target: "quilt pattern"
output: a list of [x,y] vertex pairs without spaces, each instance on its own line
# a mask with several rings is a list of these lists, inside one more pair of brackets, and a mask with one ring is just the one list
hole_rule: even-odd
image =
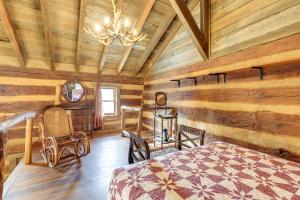
[[116,169],[113,174],[109,189],[108,200],[179,200],[183,199],[192,200],[231,200],[235,199],[244,200],[275,200],[279,199],[284,200],[300,200],[300,164],[278,158],[234,145],[225,143],[212,143],[206,146],[180,151],[143,162]]

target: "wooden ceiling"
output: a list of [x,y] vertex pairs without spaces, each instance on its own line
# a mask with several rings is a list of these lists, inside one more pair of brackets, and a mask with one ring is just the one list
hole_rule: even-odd
[[124,0],[123,7],[123,15],[134,21],[138,22],[144,13],[143,9],[150,11],[149,15],[144,16],[143,32],[147,33],[148,37],[143,41],[135,44],[132,48],[124,47],[116,42],[106,48],[83,31],[83,26],[93,26],[96,19],[102,16],[110,16],[112,12],[112,7],[111,0],[69,0],[65,1],[57,0],[0,0],[2,6],[0,6],[2,15],[0,29],[0,64],[4,65],[21,66],[59,70],[89,72],[95,73],[99,70],[106,74],[115,74],[120,67],[123,74],[130,74],[135,75],[148,57],[174,17],[174,11],[171,10],[169,0],[159,0],[153,1],[152,6],[148,0]]
[[[136,43],[131,47],[123,47],[119,42],[115,42],[111,45],[106,47],[102,45],[82,30],[84,26],[89,26],[93,27],[97,19],[104,16],[110,16],[112,12],[112,7],[111,0],[68,0],[64,1],[58,0],[0,0],[1,23],[0,28],[0,65],[22,66],[55,70],[86,72],[108,74],[114,74],[135,75],[140,71],[170,25],[172,21],[176,20],[176,14],[170,2],[176,5],[176,0],[123,0],[123,17],[127,17],[138,24],[139,28],[148,35],[144,41]],[[200,0],[190,0],[186,3],[195,6],[195,2]],[[179,16],[180,19],[187,20],[184,15]]]

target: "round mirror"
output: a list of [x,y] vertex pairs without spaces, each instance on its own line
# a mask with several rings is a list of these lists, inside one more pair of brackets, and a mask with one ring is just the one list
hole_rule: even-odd
[[155,99],[156,101],[157,106],[165,106],[167,102],[167,98],[166,93],[162,92],[157,92],[156,95]]
[[61,93],[64,98],[68,101],[73,103],[76,102],[80,101],[80,100],[84,94],[84,88],[82,84],[80,82],[76,81],[68,81],[63,85]]

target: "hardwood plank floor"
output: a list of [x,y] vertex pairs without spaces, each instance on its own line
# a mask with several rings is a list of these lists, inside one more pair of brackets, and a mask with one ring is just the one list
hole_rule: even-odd
[[72,159],[53,168],[48,168],[43,162],[40,154],[34,154],[34,164],[26,166],[19,165],[19,167],[12,176],[13,181],[9,189],[4,198],[6,200],[47,200],[76,199],[80,200],[85,199],[91,200],[95,199],[100,200],[106,199],[110,180],[113,169],[123,166],[128,164],[127,159],[127,155],[129,142],[128,139],[120,137],[120,133],[117,134],[103,135],[99,137],[95,138],[91,141],[91,153],[87,156],[80,159],[81,160]]

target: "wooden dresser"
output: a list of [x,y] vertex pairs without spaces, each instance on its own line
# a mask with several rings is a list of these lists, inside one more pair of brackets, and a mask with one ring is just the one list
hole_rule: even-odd
[[60,106],[64,109],[71,115],[74,131],[84,131],[91,136],[92,136],[94,127],[93,128],[94,114],[94,107],[89,105],[71,105],[69,106]]

